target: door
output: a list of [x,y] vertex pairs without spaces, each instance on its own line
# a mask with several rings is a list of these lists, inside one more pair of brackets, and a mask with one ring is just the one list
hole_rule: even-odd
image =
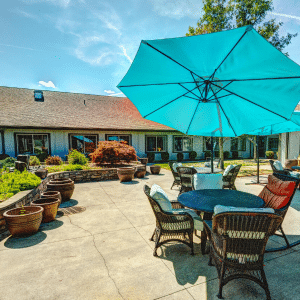
[[261,158],[265,158],[266,147],[267,137],[258,137],[258,147],[259,157]]

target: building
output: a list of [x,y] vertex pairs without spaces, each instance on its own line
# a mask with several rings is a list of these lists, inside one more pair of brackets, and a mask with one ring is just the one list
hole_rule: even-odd
[[[210,138],[197,136],[187,136],[167,126],[144,119],[133,104],[128,98],[48,91],[40,91],[22,88],[0,87],[0,154],[7,154],[13,157],[23,153],[40,156],[57,155],[64,159],[72,147],[86,154],[93,151],[98,141],[111,140],[125,140],[135,148],[139,157],[144,157],[151,152],[155,153],[156,160],[160,160],[160,153],[166,151],[170,154],[170,159],[175,160],[178,153],[182,152],[187,159],[189,151],[196,151],[199,158],[205,158],[205,151],[210,150],[209,146]],[[244,158],[253,157],[253,145],[245,138],[225,139],[224,150]],[[273,145],[268,138],[263,149],[265,151]],[[218,151],[218,144],[215,149]]]

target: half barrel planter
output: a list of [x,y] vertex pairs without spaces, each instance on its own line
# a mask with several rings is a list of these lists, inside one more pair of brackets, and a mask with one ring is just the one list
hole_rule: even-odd
[[46,169],[39,169],[35,171],[35,175],[36,175],[42,179],[45,179],[46,178],[48,174],[48,170]]
[[119,178],[120,182],[129,182],[133,180],[135,172],[135,168],[131,167],[126,167],[122,168],[117,168],[117,174]]
[[43,213],[42,223],[48,223],[54,220],[57,214],[59,203],[60,205],[60,200],[57,198],[41,198],[31,202],[31,205],[34,206],[39,206],[43,207],[44,210]]
[[[43,213],[43,207],[39,206],[25,206],[22,208],[15,208],[4,212],[3,216],[6,222],[6,224],[12,236],[17,237],[25,236],[29,236],[36,233],[38,230],[42,221]],[[20,215],[21,209],[25,209],[26,213]]]
[[40,198],[55,198],[59,199],[59,206],[61,203],[62,198],[60,192],[58,191],[45,191],[47,192],[43,192],[40,194]]
[[135,177],[140,178],[144,178],[144,177],[146,173],[146,166],[144,165],[142,166],[137,166],[136,169],[135,173]]
[[161,167],[162,166],[156,165],[152,165],[151,167],[150,165],[150,170],[152,174],[158,175],[160,173]]
[[65,178],[61,179],[53,179],[48,182],[50,183],[47,183],[47,192],[50,191],[56,191],[60,192],[62,200],[61,199],[62,202],[69,201],[71,198],[75,187],[74,185],[74,181],[68,178]]

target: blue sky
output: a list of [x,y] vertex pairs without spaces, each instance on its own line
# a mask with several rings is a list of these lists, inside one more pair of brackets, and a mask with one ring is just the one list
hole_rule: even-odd
[[[6,86],[103,95],[117,95],[122,96],[116,86],[128,70],[142,39],[153,39],[182,36],[188,31],[189,25],[195,26],[201,14],[202,0],[112,0],[108,1],[88,0],[10,0],[1,2],[0,11],[0,64],[1,68],[0,77],[0,86]],[[281,34],[300,32],[300,0],[274,0],[274,12],[268,16],[284,22]],[[285,49],[289,54],[291,59],[300,64],[300,35],[292,40],[292,44]]]

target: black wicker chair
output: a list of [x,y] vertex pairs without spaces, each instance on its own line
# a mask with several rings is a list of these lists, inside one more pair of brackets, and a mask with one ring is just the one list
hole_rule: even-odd
[[269,162],[273,171],[273,174],[280,174],[289,176],[291,171],[292,170],[286,169],[282,170],[278,170],[274,165],[274,161],[273,160],[269,160]]
[[176,185],[180,186],[181,184],[180,177],[177,171],[176,173],[173,168],[173,164],[176,162],[168,162],[170,168],[174,178],[173,185],[172,183],[171,190],[175,184]]
[[234,168],[229,171],[228,175],[224,176],[223,177],[223,189],[227,188],[232,190],[236,190],[235,181],[242,165],[241,164],[234,167]]
[[[291,192],[291,195],[289,200],[287,204],[283,207],[279,209],[275,209],[273,205],[273,202],[269,201],[265,206],[266,207],[274,208],[276,214],[280,215],[281,216],[283,221],[294,196],[298,186],[300,182],[300,179],[295,177],[285,175],[283,174],[275,173],[272,175],[283,181],[292,181],[296,183],[294,188]],[[277,228],[278,232],[274,234],[281,237],[285,240],[286,246],[281,247],[277,248],[267,249],[266,252],[271,252],[284,250],[300,244],[300,241],[295,242],[290,244],[283,230],[282,226],[282,222],[281,222]],[[263,190],[259,196],[263,198],[264,190],[268,188],[268,184],[267,186],[265,186]]]
[[[162,245],[171,241],[177,241],[185,244],[191,248],[191,254],[194,254],[193,240],[194,222],[192,217],[186,212],[180,212],[172,213],[163,211],[157,201],[153,199],[150,195],[150,187],[146,185],[144,187],[144,191],[147,196],[156,218],[156,227],[152,236],[150,240],[155,242],[155,246],[153,255],[157,257],[157,249]],[[179,202],[171,202],[172,208],[177,209],[184,208]]]
[[180,177],[181,185],[179,195],[185,192],[188,192],[193,190],[193,175],[197,173],[196,169],[192,167],[178,167],[177,170]]
[[249,213],[241,212],[224,212],[214,216],[212,221],[204,221],[204,227],[211,237],[210,255],[209,264],[213,261],[217,269],[219,280],[219,291],[218,298],[222,298],[222,292],[223,286],[233,279],[242,278],[249,279],[259,284],[265,291],[268,299],[272,299],[271,298],[267,282],[263,267],[265,247],[270,236],[274,234],[279,225],[282,221],[282,217],[275,214],[265,213],[257,213],[253,212]]

